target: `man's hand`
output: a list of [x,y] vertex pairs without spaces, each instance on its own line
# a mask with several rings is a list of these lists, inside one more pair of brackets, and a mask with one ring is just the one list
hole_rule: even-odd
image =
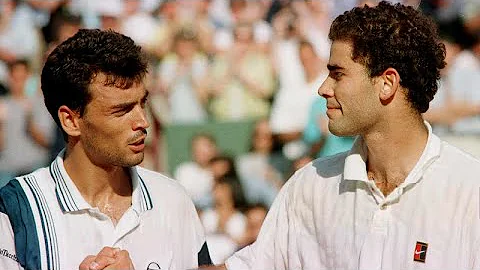
[[112,269],[124,269],[133,270],[134,268],[128,253],[126,250],[121,250],[118,248],[109,247],[105,247],[96,255],[90,255],[85,258],[79,266],[79,270],[89,270]]
[[130,270],[134,270],[134,267],[130,257],[128,251],[124,250],[121,250],[116,253],[115,258],[116,259],[115,263],[111,264],[104,269],[107,270],[114,270],[121,269]]

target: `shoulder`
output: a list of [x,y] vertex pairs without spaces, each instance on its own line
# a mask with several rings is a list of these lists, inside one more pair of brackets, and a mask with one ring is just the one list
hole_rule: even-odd
[[4,213],[8,215],[13,214],[20,211],[20,205],[28,204],[25,193],[21,185],[17,179],[13,179],[6,185],[0,189],[0,212]]
[[180,191],[183,189],[181,185],[175,180],[165,175],[158,172],[154,171],[141,167],[137,166],[136,168],[138,174],[147,186],[148,187],[154,188],[171,189]]
[[440,165],[442,169],[446,170],[446,174],[453,174],[464,179],[474,179],[477,184],[480,173],[480,160],[466,152],[442,140],[441,145],[442,148],[438,164]]
[[345,160],[349,153],[350,152],[346,151],[334,155],[318,158],[309,163],[305,166],[296,172],[293,177],[298,179],[300,179],[296,181],[322,181],[330,179],[339,179],[343,174]]
[[33,209],[37,209],[39,205],[43,205],[50,209],[51,205],[49,203],[55,195],[55,184],[50,175],[48,168],[41,168],[33,172],[25,175],[19,176],[9,181],[5,186],[0,189],[0,211],[10,216],[30,214]]
[[185,190],[183,186],[177,181],[160,173],[138,166],[137,165],[136,169],[139,176],[146,186],[149,192],[151,192],[154,198],[163,198],[167,197],[171,199],[173,198],[190,200],[188,195]]
[[9,181],[7,185],[6,185],[0,189],[0,198],[10,198],[15,195],[17,196],[20,194],[25,194],[25,190],[31,186],[36,189],[43,192],[44,190],[50,188],[52,185],[54,188],[53,181],[48,181],[49,175],[48,168],[41,168],[37,170],[28,174],[19,176]]
[[334,155],[316,159],[295,172],[291,178],[287,182],[285,186],[286,191],[288,197],[300,195],[303,196],[306,194],[318,189],[327,190],[322,187],[334,186],[338,186],[342,179],[343,175],[345,160],[349,153],[348,151]]

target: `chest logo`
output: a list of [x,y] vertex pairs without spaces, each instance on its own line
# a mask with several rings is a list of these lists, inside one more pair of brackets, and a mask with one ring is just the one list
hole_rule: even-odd
[[154,262],[152,262],[148,264],[147,269],[148,270],[160,270],[161,268],[158,263]]
[[418,242],[417,240],[414,252],[414,256],[413,260],[417,262],[420,262],[425,263],[427,251],[428,245],[428,243]]

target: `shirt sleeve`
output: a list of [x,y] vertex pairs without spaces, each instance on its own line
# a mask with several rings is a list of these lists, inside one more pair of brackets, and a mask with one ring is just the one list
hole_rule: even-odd
[[288,269],[293,267],[297,263],[289,262],[289,253],[296,249],[294,241],[289,241],[289,232],[293,223],[291,215],[289,212],[289,204],[293,197],[293,192],[290,192],[293,178],[289,180],[284,186],[275,200],[266,217],[256,242],[248,246],[237,252],[227,260],[225,264],[228,269]]
[[0,269],[41,269],[41,259],[39,243],[37,235],[37,228],[29,202],[18,180],[15,179],[10,181],[7,185],[0,189]]
[[183,243],[180,247],[183,251],[183,257],[178,259],[180,261],[184,261],[183,266],[178,265],[171,268],[180,269],[189,269],[196,268],[199,266],[212,265],[206,240],[205,233],[196,209],[192,201],[185,191],[183,191],[183,197],[182,201],[183,207],[183,218],[180,218],[178,225],[183,227],[182,239]]

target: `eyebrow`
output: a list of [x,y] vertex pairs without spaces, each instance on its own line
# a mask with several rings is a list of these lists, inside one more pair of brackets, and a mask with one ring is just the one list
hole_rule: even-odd
[[327,64],[327,68],[329,71],[344,70],[344,68],[337,65],[335,65]]
[[[127,102],[115,105],[110,109],[115,110],[127,108],[136,104],[138,102],[134,101],[132,102]],[[141,100],[143,102],[145,102],[146,101],[148,96],[149,96],[149,92],[150,91],[146,90],[144,95]]]

